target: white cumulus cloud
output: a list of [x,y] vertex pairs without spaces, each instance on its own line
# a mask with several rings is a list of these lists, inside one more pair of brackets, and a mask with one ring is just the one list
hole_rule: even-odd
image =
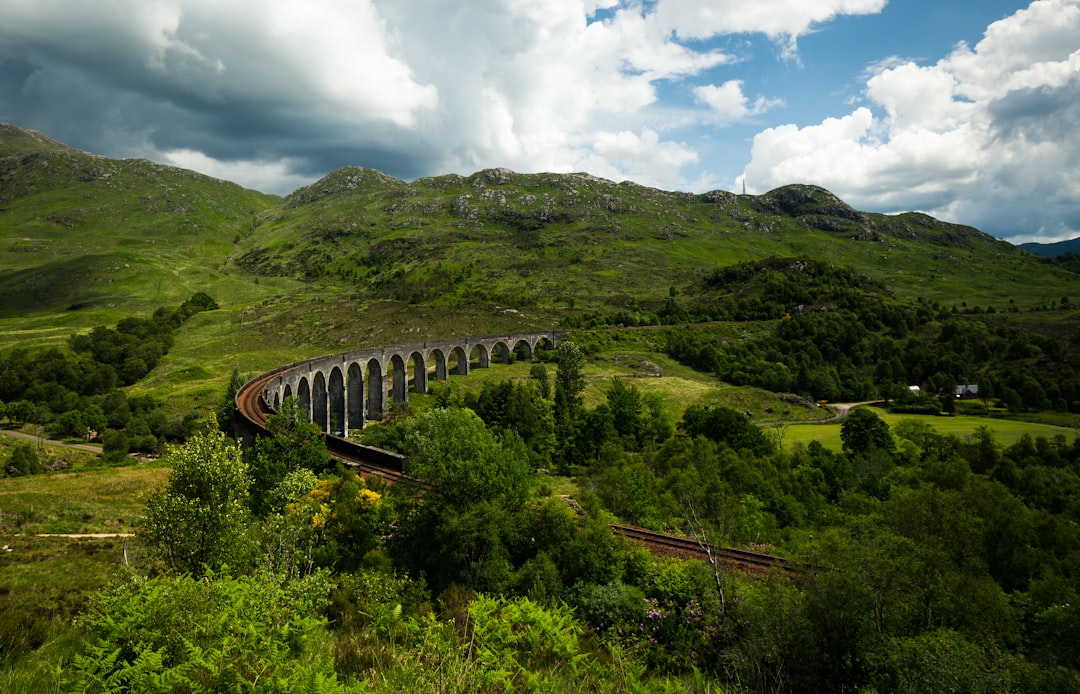
[[750,160],[743,174],[749,187],[758,191],[793,182],[812,182],[828,188],[857,207],[887,211],[915,209],[976,226],[1014,240],[1051,240],[1075,236],[1080,229],[1080,143],[1075,136],[1080,123],[1080,0],[1038,0],[1025,9],[990,25],[976,46],[960,44],[950,54],[930,66],[899,60],[882,61],[865,84],[865,102],[847,115],[802,127],[792,124],[768,128],[755,135]]
[[[760,114],[779,103],[768,95],[747,97],[738,79],[714,84],[709,72],[740,61],[711,39],[741,33],[764,35],[791,49],[796,39],[840,15],[879,12],[885,0],[760,0],[756,2],[667,0],[478,0],[461,4],[432,0],[154,0],[6,0],[0,4],[0,119],[26,125],[83,148],[114,156],[139,156],[194,164],[211,173],[234,172],[245,185],[281,193],[345,164],[367,165],[406,178],[501,165],[523,171],[590,170],[609,177],[672,187],[688,185],[682,168],[700,161],[687,129],[731,124]],[[681,95],[676,106],[663,99]]]
[[718,125],[724,125],[743,120],[751,116],[763,113],[774,107],[782,105],[782,101],[777,99],[768,99],[760,95],[752,103],[743,92],[743,80],[730,80],[720,85],[704,85],[693,89],[697,101],[708,105],[715,116]]

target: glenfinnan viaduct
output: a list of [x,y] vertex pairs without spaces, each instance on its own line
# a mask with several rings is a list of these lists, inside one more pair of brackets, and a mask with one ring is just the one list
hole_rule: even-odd
[[350,430],[362,429],[366,420],[377,418],[391,403],[405,403],[409,392],[427,393],[429,377],[445,381],[450,373],[468,375],[470,368],[488,368],[493,360],[509,363],[514,356],[531,360],[538,345],[553,349],[566,332],[544,332],[460,339],[366,349],[310,359],[276,369],[263,389],[264,401],[275,410],[286,397],[294,397],[302,410],[326,433],[347,437]]

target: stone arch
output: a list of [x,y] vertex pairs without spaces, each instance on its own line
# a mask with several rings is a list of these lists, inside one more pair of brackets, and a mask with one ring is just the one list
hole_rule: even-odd
[[280,393],[276,391],[273,393],[272,409],[276,411],[276,410],[280,409],[281,400],[280,399]]
[[335,366],[331,371],[327,386],[328,394],[328,433],[344,436],[347,430],[347,421],[345,397],[345,381],[340,367]]
[[294,397],[291,384],[285,384],[282,400]]
[[490,353],[487,347],[482,343],[477,343],[468,349],[468,355],[467,359],[472,369],[473,363],[473,354],[477,355],[475,363],[476,368],[490,368]]
[[545,335],[538,337],[532,346],[533,355],[535,359],[535,353],[537,349],[541,349],[549,351],[555,349],[556,345],[552,337]]
[[367,404],[366,409],[368,418],[373,419],[380,417],[384,410],[385,402],[385,391],[383,367],[380,361],[375,358],[370,358],[366,366]]
[[440,349],[433,349],[430,355],[434,363],[434,376],[435,380],[446,380],[448,377],[448,362],[447,355]]
[[416,393],[428,393],[428,388],[427,383],[428,379],[427,364],[423,354],[418,351],[413,351],[407,358],[413,362],[412,376],[413,384],[412,391]]
[[391,379],[391,404],[406,403],[408,398],[407,392],[408,374],[405,359],[401,354],[395,354],[390,357],[388,370],[390,371]]
[[311,421],[311,391],[306,377],[301,377],[297,386],[297,402],[298,406],[306,415],[308,421]]
[[466,352],[464,347],[460,346],[452,347],[451,355],[456,361],[456,365],[454,371],[455,374],[466,376],[469,374],[470,367],[469,356]]
[[533,357],[533,349],[528,340],[522,339],[518,339],[511,348],[514,359],[525,361],[531,361]]
[[311,401],[311,421],[319,425],[321,431],[325,432],[329,432],[328,394],[326,378],[323,373],[320,371],[315,373],[312,384]]
[[363,429],[365,421],[364,414],[364,379],[361,367],[357,362],[351,362],[348,368],[346,383],[346,435],[348,435],[348,429]]
[[492,346],[491,353],[491,359],[498,363],[509,364],[513,362],[514,358],[512,351],[505,341],[498,341]]

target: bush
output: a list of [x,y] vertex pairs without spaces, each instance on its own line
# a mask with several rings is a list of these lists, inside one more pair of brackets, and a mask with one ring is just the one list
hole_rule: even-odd
[[330,584],[322,573],[284,585],[271,575],[238,578],[209,574],[204,580],[188,576],[135,579],[97,597],[83,623],[91,636],[85,652],[65,669],[66,691],[121,691],[146,692],[197,691],[344,691],[336,678],[329,649],[325,647],[325,620],[311,615],[325,603]]
[[18,444],[12,452],[7,469],[9,475],[22,475],[37,474],[42,471],[42,465],[38,456],[37,452],[31,444],[27,443]]

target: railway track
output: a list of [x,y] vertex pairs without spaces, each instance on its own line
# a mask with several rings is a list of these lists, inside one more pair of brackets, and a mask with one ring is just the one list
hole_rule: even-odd
[[[692,538],[681,537],[628,525],[612,524],[611,528],[614,533],[645,545],[657,553],[688,558],[708,560],[708,551]],[[728,565],[749,571],[766,571],[777,568],[787,573],[797,573],[797,569],[785,558],[773,555],[727,547],[714,547],[711,552],[717,559]]]
[[[365,446],[326,433],[327,449],[331,457],[365,474],[377,475],[391,484],[406,482],[427,486],[403,473],[403,456]],[[627,525],[611,524],[613,533],[644,544],[656,553],[703,560],[709,560],[708,552],[695,540]],[[238,413],[243,419],[250,435],[270,435],[265,423],[271,411],[262,396],[266,384],[277,375],[280,369],[262,375],[244,385],[236,394],[235,401]],[[772,555],[733,548],[720,547],[711,549],[715,558],[734,568],[758,572],[776,569],[789,573],[797,573],[797,569],[784,558]]]

